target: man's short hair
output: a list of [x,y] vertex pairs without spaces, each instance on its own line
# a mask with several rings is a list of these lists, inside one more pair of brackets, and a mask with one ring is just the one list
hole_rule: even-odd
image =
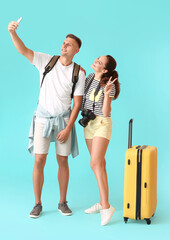
[[78,43],[79,49],[81,47],[82,43],[80,39],[81,38],[79,38],[72,34],[69,34],[65,37],[67,38],[71,38],[75,40],[76,40],[76,42]]

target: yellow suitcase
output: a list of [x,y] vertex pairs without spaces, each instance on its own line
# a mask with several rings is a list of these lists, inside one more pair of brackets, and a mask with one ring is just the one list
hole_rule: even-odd
[[125,155],[125,161],[124,184],[124,198],[123,215],[125,223],[129,220],[127,219],[146,220],[147,224],[150,224],[151,222],[150,218],[154,215],[156,209],[157,201],[157,148],[155,147],[144,145],[140,146],[140,145],[132,147],[132,126],[133,118],[129,122],[129,132],[128,149]]

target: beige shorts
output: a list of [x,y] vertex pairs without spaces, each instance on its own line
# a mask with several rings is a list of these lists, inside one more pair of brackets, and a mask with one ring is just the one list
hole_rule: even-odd
[[[50,145],[52,132],[51,135],[47,138],[43,137],[43,132],[44,124],[39,122],[35,122],[34,140],[34,153],[37,154],[48,154],[49,147]],[[71,154],[71,132],[66,142],[65,143],[61,143],[56,139],[57,133],[57,126],[53,126],[53,130],[55,138],[55,144],[56,154],[63,156],[67,156]]]
[[86,139],[92,139],[97,136],[100,137],[106,138],[106,139],[110,140],[112,132],[112,122],[111,117],[107,117],[97,116],[96,117],[94,120],[90,120],[88,124],[84,129],[85,140]]

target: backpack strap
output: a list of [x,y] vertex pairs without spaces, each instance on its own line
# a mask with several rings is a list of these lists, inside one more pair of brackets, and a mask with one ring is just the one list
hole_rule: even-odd
[[49,62],[45,67],[45,71],[44,71],[42,80],[41,84],[41,88],[44,81],[44,79],[46,75],[46,74],[50,72],[57,62],[60,56],[56,55],[54,56],[53,56]]
[[80,65],[76,64],[75,62],[74,65],[72,77],[73,86],[72,89],[71,98],[73,98],[74,93],[76,84],[78,81],[78,77],[80,69]]
[[[49,62],[45,67],[45,69],[43,75],[42,81],[41,84],[41,88],[44,81],[44,79],[47,73],[49,73],[53,68],[57,62],[60,56],[56,55],[54,56],[53,56]],[[76,83],[78,82],[78,78],[80,67],[81,66],[75,63],[74,64],[72,78],[73,85],[72,90],[71,97],[72,99],[74,94]]]

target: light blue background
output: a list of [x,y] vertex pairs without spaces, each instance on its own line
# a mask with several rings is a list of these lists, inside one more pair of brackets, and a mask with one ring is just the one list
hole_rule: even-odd
[[[137,1],[116,0],[56,1],[35,1],[31,0],[27,2],[21,1],[9,1],[1,3],[0,29],[1,35],[0,54],[1,52],[0,73],[1,88],[0,103],[1,114],[0,161],[0,239],[34,239],[38,238],[45,239],[102,239],[152,239],[168,239],[168,227],[170,227],[170,211],[169,207],[170,199],[169,187],[170,181],[169,173],[170,169],[170,120],[170,73],[169,69],[170,45],[170,0],[149,0]],[[100,227],[100,214],[88,216],[84,214],[83,210],[100,200],[96,180],[90,168],[90,158],[84,140],[82,127],[77,124],[77,128],[80,150],[80,155],[75,159],[69,158],[70,172],[70,179],[68,193],[69,205],[74,213],[72,217],[61,216],[57,211],[57,206],[59,199],[59,192],[57,178],[58,167],[55,158],[54,146],[52,143],[45,170],[45,181],[42,198],[44,210],[42,217],[36,220],[29,219],[28,215],[34,203],[32,180],[33,159],[29,154],[27,150],[28,141],[27,137],[33,112],[36,108],[39,92],[39,73],[23,56],[19,55],[14,47],[7,29],[10,20],[17,20],[21,15],[23,19],[17,32],[27,47],[33,50],[51,54],[60,54],[60,46],[68,33],[72,33],[80,37],[83,43],[82,48],[75,58],[75,61],[85,68],[88,74],[92,71],[90,67],[96,57],[108,54],[113,55],[117,61],[117,68],[121,85],[121,92],[119,98],[112,105],[113,135],[106,155],[110,194],[110,202],[117,210],[109,225],[105,227]],[[149,227],[144,221],[136,222],[131,220],[125,225],[122,218],[123,208],[124,155],[127,148],[128,130],[128,120],[134,117],[133,144],[146,144],[158,147],[158,202],[156,214]]]

